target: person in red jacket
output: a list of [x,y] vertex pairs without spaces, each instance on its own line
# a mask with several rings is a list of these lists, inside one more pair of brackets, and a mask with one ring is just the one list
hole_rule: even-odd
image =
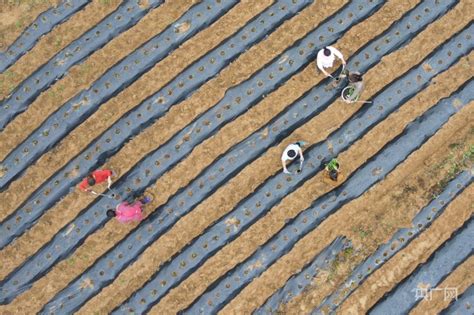
[[112,182],[111,178],[113,174],[114,173],[110,170],[104,169],[106,170],[98,170],[94,171],[90,174],[79,184],[79,188],[83,191],[89,192],[98,195],[100,194],[96,192],[89,188],[97,184],[107,181],[109,190],[112,183]]

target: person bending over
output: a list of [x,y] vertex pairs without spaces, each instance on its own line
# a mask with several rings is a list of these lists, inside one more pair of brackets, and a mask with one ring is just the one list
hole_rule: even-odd
[[343,71],[344,71],[346,64],[346,63],[343,56],[341,52],[335,48],[331,46],[327,46],[319,51],[317,55],[317,59],[316,63],[318,68],[327,76],[334,78],[334,77],[324,69],[333,67],[334,62],[336,58],[336,57],[341,60],[343,67]]
[[299,168],[297,172],[299,173],[302,169],[302,165],[304,160],[302,149],[302,147],[304,144],[302,141],[298,141],[298,142],[288,145],[283,152],[281,159],[284,173],[288,174],[292,174],[287,170],[286,164],[288,161],[292,162],[295,158],[299,157],[300,163]]
[[97,184],[107,181],[108,185],[108,189],[110,189],[112,182],[111,177],[113,176],[113,172],[110,170],[106,169],[104,170],[95,170],[84,179],[82,181],[79,185],[79,188],[83,191],[89,192],[96,195],[100,194],[96,192],[89,188]]
[[349,72],[348,77],[349,83],[347,87],[343,89],[342,93],[342,97],[345,102],[347,103],[351,103],[358,102],[359,99],[362,92],[364,88],[364,84],[362,76],[359,72]]
[[106,215],[111,218],[114,217],[121,223],[125,223],[134,221],[137,222],[141,221],[143,218],[143,206],[152,200],[148,197],[142,197],[142,198],[131,203],[124,201],[117,205],[115,210],[111,209],[107,210]]
[[330,179],[334,181],[337,181],[339,172],[339,163],[337,159],[335,158],[333,158],[326,166],[325,168],[327,172]]

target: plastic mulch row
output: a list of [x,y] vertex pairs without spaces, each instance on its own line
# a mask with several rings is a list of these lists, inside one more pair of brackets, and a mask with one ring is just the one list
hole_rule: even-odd
[[[219,220],[168,262],[164,264],[151,280],[130,298],[130,307],[127,301],[120,310],[145,308],[152,300],[154,304],[169,290],[176,286],[223,246],[237,237],[248,227],[261,217],[282,198],[296,189],[307,179],[314,175],[319,170],[310,162],[298,176],[293,177],[283,174],[279,174],[271,178],[257,188],[256,192],[240,202],[234,210]],[[428,84],[428,80],[447,68],[466,52],[460,49],[445,65],[440,66],[431,73],[420,78],[419,82],[404,90],[403,94],[398,94],[399,87],[413,81],[423,71],[421,65],[417,68],[388,88],[374,99],[375,103],[391,98],[384,108],[367,106],[350,121],[330,136],[327,142],[316,145],[314,150],[309,150],[309,159],[314,161],[326,159],[348,147],[368,130]],[[251,147],[257,147],[255,138],[243,142],[239,149],[235,148],[231,153],[226,155],[213,164],[212,172],[206,171],[207,178],[198,177],[191,186],[182,191],[181,195],[175,196],[164,208],[163,218],[169,213],[179,211],[180,216],[183,207],[176,203],[190,200],[184,196],[189,191],[196,197],[198,188],[192,190],[194,184],[209,183],[220,177],[221,173],[230,173],[229,178],[235,174],[234,168],[226,167],[224,163],[231,166],[237,162],[244,163],[247,155],[252,154]],[[281,126],[292,117],[298,117],[298,114],[305,114],[304,110],[299,112],[294,107],[283,116],[278,117],[275,122]],[[324,87],[320,86],[318,92],[318,99],[334,98],[339,92],[328,93],[324,91]],[[273,134],[260,132],[260,142],[271,141]],[[437,54],[433,58],[437,57],[455,45],[451,43]],[[330,143],[336,143],[330,153],[325,145]],[[229,222],[238,222],[237,226],[229,226]],[[148,293],[152,291],[158,291],[151,298]],[[181,266],[181,261],[186,261],[185,266]],[[344,145],[341,136],[347,140]],[[246,153],[243,149],[244,145],[248,148]],[[304,108],[305,101],[299,103]],[[178,210],[169,211],[177,206]],[[267,130],[272,130],[273,126],[269,126]],[[192,201],[191,206],[197,204]]]
[[28,26],[9,48],[4,52],[0,52],[0,74],[8,68],[33,47],[42,36],[50,32],[53,28],[69,19],[72,15],[85,7],[91,0],[63,0],[55,7],[53,7],[42,13],[36,18],[32,24]]
[[314,257],[301,271],[294,275],[287,281],[283,287],[279,289],[266,300],[264,304],[252,313],[255,315],[276,314],[282,304],[286,304],[301,293],[310,286],[312,282],[320,272],[322,270],[329,270],[337,257],[347,249],[352,247],[350,241],[339,235],[333,242]]
[[[306,6],[311,2],[307,1],[297,2],[299,1],[292,1],[293,7],[289,8],[282,5],[282,1],[278,2],[281,6],[277,8],[283,12],[267,12],[270,17],[261,16],[262,19],[255,20],[251,23],[252,27],[242,29],[238,38],[234,38],[235,41],[226,42],[232,49],[238,44],[237,40],[241,40],[241,37],[245,36],[250,38],[249,42],[245,41],[239,47],[243,52],[248,43],[264,36],[265,32],[269,30],[268,26],[274,26],[282,21],[278,20],[278,18],[284,18],[294,14],[294,10]],[[74,226],[83,227],[83,231],[89,231],[85,229],[92,227],[95,230],[104,224],[107,217],[103,216],[100,221],[94,220],[99,214],[98,210],[99,208],[102,215],[104,208],[100,206],[95,207],[93,206],[86,214],[78,219],[79,222],[75,222],[63,229],[63,230],[70,231],[70,226]],[[24,218],[26,220],[30,219],[29,223],[31,224],[35,218],[31,220],[31,215],[34,215],[29,207],[24,207],[20,213],[16,213],[14,221],[11,220],[12,216],[8,219],[8,223],[12,222],[12,224],[4,224],[2,227],[2,235],[11,235],[14,233],[13,228],[20,228]],[[33,277],[38,275],[37,273],[33,274],[30,270],[25,270],[27,276],[21,278],[25,281],[21,283],[13,281],[20,290],[25,290],[28,284],[25,286]],[[43,211],[47,209],[49,205],[45,206],[41,199],[35,199],[32,203],[37,206],[39,205],[43,207]],[[123,179],[122,184],[123,195],[128,193],[131,189],[125,186],[129,182]],[[145,172],[146,175],[151,175],[146,168],[149,165],[144,164],[142,169],[138,172]],[[51,255],[47,255],[47,263],[52,264],[54,263]],[[64,234],[59,234],[57,238],[70,237],[69,232]],[[9,289],[3,289],[3,293],[10,292],[11,295],[16,294],[16,292],[9,291]],[[47,270],[48,266],[41,266],[40,272],[43,272]],[[112,207],[109,199],[102,200],[108,203],[106,207]],[[264,26],[260,26],[263,30],[263,32],[257,30],[257,23]],[[60,182],[60,178],[54,182],[54,186],[59,186]],[[45,196],[46,199],[52,191],[46,190],[47,194],[43,192]],[[81,241],[72,244],[68,241],[68,245],[80,245]],[[10,241],[5,237],[2,242],[6,244]],[[150,165],[158,165],[154,159]],[[61,257],[64,253],[57,253],[56,257]],[[201,64],[210,61],[202,59]],[[55,250],[62,246],[54,245]],[[6,280],[1,284],[3,285],[10,280]],[[214,55],[211,55],[211,60],[213,60]],[[146,188],[147,185],[143,185],[143,189]],[[226,63],[225,58],[223,62],[224,65]],[[217,54],[217,51],[213,51],[214,54]],[[194,69],[195,65],[189,69]],[[76,229],[80,232],[80,227]],[[80,237],[85,237],[81,233]],[[220,52],[219,50],[219,55],[223,55]],[[286,11],[292,12],[290,14]],[[220,62],[222,60],[216,59]],[[43,259],[38,257],[37,257],[37,259]],[[62,243],[59,239],[58,242]],[[197,63],[198,66],[201,63]],[[117,189],[116,185],[114,188]],[[140,114],[136,116],[141,116]],[[35,266],[40,266],[40,264]]]
[[[190,37],[208,26],[225,14],[230,9],[237,4],[239,0],[223,0],[218,3],[213,0],[205,0],[192,7],[172,25],[113,66],[87,89],[80,92],[70,99],[51,115],[24,141],[12,151],[8,155],[2,163],[5,174],[0,179],[0,186],[2,190],[6,189],[8,184],[17,177],[32,163],[69,133],[73,129],[85,120],[103,104],[131,84],[140,76],[173,51]],[[178,29],[177,25],[186,25],[190,27]]]
[[442,315],[462,315],[472,313],[474,309],[474,284],[467,289],[459,296],[451,302],[449,306],[439,314]]
[[[68,192],[70,188],[87,175],[90,171],[99,167],[104,160],[115,153],[128,140],[152,123],[154,119],[161,116],[167,109],[187,96],[217,73],[251,46],[273,31],[287,18],[291,17],[304,7],[312,2],[308,0],[300,1],[280,0],[250,22],[231,37],[185,70],[162,89],[143,102],[136,108],[127,113],[65,166],[50,178],[25,201],[19,208],[0,224],[0,230],[3,236],[0,240],[0,247],[5,246],[29,227],[39,216]],[[157,101],[167,97],[166,106],[153,106]],[[207,71],[199,71],[203,68]]]
[[[139,235],[143,246],[146,246],[152,241],[154,237],[158,237],[164,231],[178,218],[191,210],[197,203],[215,190],[215,186],[211,186],[211,184],[217,185],[224,181],[237,171],[235,166],[243,167],[248,161],[249,155],[253,160],[258,154],[255,143],[257,141],[261,141],[261,146],[257,146],[258,149],[268,147],[275,138],[277,132],[285,132],[285,128],[297,128],[298,122],[305,117],[297,116],[293,111],[289,111],[277,118],[267,129],[273,131],[267,132],[267,136],[261,137],[262,132],[257,132],[249,139],[234,147],[229,154],[224,155],[220,160],[207,170],[190,185],[189,189],[183,190],[171,199],[168,203],[163,213],[159,212],[161,217],[154,220],[153,225],[149,227],[148,233],[144,233],[145,240],[142,240],[141,231],[136,231],[135,235]],[[115,259],[116,253],[128,248],[126,243],[107,254],[100,264],[90,270],[80,278],[76,279],[75,283],[61,293],[62,298],[56,298],[56,304],[60,304],[72,292],[76,292],[75,287],[81,283],[85,278],[90,277],[98,272],[102,269],[106,259]],[[365,53],[374,48],[373,44],[378,41],[377,50],[386,51],[401,44],[404,41],[394,41],[386,47],[379,42],[385,41],[381,37],[362,51]],[[329,94],[323,91],[323,100],[334,98],[337,93]],[[128,260],[115,262],[119,273],[121,266],[126,266]],[[306,110],[305,114],[308,113],[307,104],[299,103],[300,109]],[[136,247],[132,250],[138,255],[145,247]],[[309,113],[317,114],[318,107],[310,107]],[[104,282],[112,280],[107,273],[103,278]],[[307,100],[314,99],[314,94],[307,95]],[[369,64],[376,62],[372,58],[368,63]],[[281,130],[275,130],[276,125],[283,129]],[[132,234],[129,239],[134,239]],[[145,232],[145,226],[141,229]],[[155,232],[151,232],[157,229],[159,229]],[[366,61],[361,64],[365,65]],[[164,221],[165,227],[162,226]]]
[[413,240],[426,230],[439,215],[443,213],[448,204],[468,186],[471,184],[474,178],[470,171],[464,171],[451,181],[440,195],[419,211],[412,221],[412,227],[399,229],[388,242],[379,247],[376,252],[359,265],[338,289],[323,301],[312,314],[326,314],[330,312],[334,312],[347,298],[354,290],[358,287],[372,274],[382,266],[392,257],[408,245]]
[[[168,204],[176,204],[177,210],[182,210],[179,215],[169,207],[164,211],[158,210],[145,222],[138,228],[130,238],[134,240],[136,235],[140,240],[141,245],[133,247],[123,242],[111,251],[107,253],[102,261],[106,262],[111,259],[115,260],[118,254],[122,258],[116,262],[115,267],[103,269],[101,262],[90,270],[84,277],[88,277],[91,274],[99,274],[100,276],[96,283],[94,290],[99,290],[113,280],[116,275],[127,266],[130,261],[146,248],[146,245],[151,243],[164,233],[183,215],[192,209],[192,204],[196,204],[214,189],[212,186],[213,182],[208,180],[206,186],[203,182],[195,183],[196,188],[194,195],[187,192],[185,198],[190,198],[191,203],[184,203],[181,196],[176,196]],[[140,192],[157,179],[163,166],[165,171],[171,164],[167,162],[174,157],[167,151],[163,151],[159,150],[149,155],[140,165],[126,175],[125,180],[121,181],[120,191],[127,191],[125,184],[134,184],[134,186],[130,186],[130,191],[134,190]],[[84,299],[88,299],[97,291],[83,291],[79,294],[70,297],[69,290],[73,291],[76,286],[74,283],[71,287],[65,290],[58,295],[57,301],[51,302],[51,306],[57,305],[61,304],[63,300],[62,296],[69,296],[68,301]],[[88,210],[84,215],[76,219],[73,224],[82,224],[85,218],[97,213],[96,222],[100,212],[104,214],[104,209],[110,201],[103,199],[101,204],[96,204]],[[281,67],[280,58],[276,58],[271,66],[267,67],[248,81],[252,82],[257,87],[261,79],[260,75],[272,75],[272,67]],[[69,238],[73,236],[77,243],[77,238],[81,238],[98,228],[95,226],[85,226],[88,230],[84,231],[84,225],[77,233],[73,235],[69,234]],[[347,16],[347,11],[343,11],[321,25],[321,30],[333,24],[328,23],[335,23],[343,17]],[[300,42],[301,47],[291,48],[292,51],[299,55],[299,51],[309,43],[305,41]],[[48,248],[54,248],[54,243],[60,243],[61,236],[58,236],[55,241],[47,245],[43,250],[50,250]],[[374,8],[380,7],[380,4],[375,4],[370,6],[370,10],[364,11],[369,16]],[[245,103],[242,101],[238,104],[233,105],[233,109],[240,104],[248,104],[248,97]],[[192,141],[202,142],[202,138],[195,139],[193,136]],[[316,38],[320,37],[321,33],[312,33]],[[362,20],[365,15],[360,14],[357,20]],[[213,128],[213,126],[207,126],[203,123],[202,128]],[[201,126],[195,128],[198,136]],[[351,25],[355,23],[352,16],[348,18],[351,20]],[[83,279],[77,279],[72,282],[80,283]],[[296,61],[287,60],[295,65]],[[128,255],[124,257],[123,252],[127,252]],[[351,5],[357,5],[357,2],[352,2]],[[221,167],[214,165],[215,170]],[[335,31],[339,33],[340,26]],[[231,100],[236,95],[233,92]],[[103,220],[106,220],[105,215],[102,215]],[[148,226],[146,222],[152,223]],[[142,177],[145,172],[145,178]],[[225,106],[226,102],[221,105]],[[145,231],[144,235],[141,231]]]
[[[125,0],[117,9],[77,39],[72,42],[48,61],[15,88],[11,95],[10,95],[0,103],[0,130],[4,129],[7,124],[17,115],[25,110],[40,93],[44,91],[56,81],[66,74],[68,69],[77,64],[102,47],[112,39],[124,31],[136,24],[147,12],[164,2],[161,0],[151,0],[146,8],[141,7],[138,0]],[[18,154],[21,157],[25,154]],[[56,121],[61,121],[61,119],[56,119]]]
[[[474,254],[474,218],[473,216],[465,222],[463,226],[458,229],[449,240],[448,240],[428,258],[427,262],[419,265],[413,272],[380,300],[367,313],[376,315],[381,314],[385,315],[406,314],[410,312],[425,296],[428,298],[436,293],[435,290],[450,290],[446,288],[437,287],[446,277],[460,265]],[[420,288],[419,283],[427,284],[428,288]]]
[[[317,199],[310,208],[302,212],[295,218],[291,220],[273,237],[244,262],[239,264],[212,284],[205,293],[192,303],[186,312],[191,314],[202,313],[213,313],[221,308],[234,297],[249,283],[282,256],[288,252],[296,242],[309,232],[315,229],[323,220],[345,204],[358,197],[392,170],[410,154],[418,148],[446,122],[450,117],[468,103],[474,96],[469,92],[474,86],[474,82],[470,81],[449,98],[443,100],[409,125],[402,134],[390,142],[377,154],[361,167],[348,179],[346,183]],[[339,152],[339,148],[358,129],[355,124],[354,128],[342,128],[338,131],[351,131],[350,135],[344,132],[344,137],[328,137],[334,145],[333,152],[329,152],[328,148],[321,145],[316,145],[306,154],[311,161],[317,161],[317,156],[331,157]],[[358,123],[362,125],[381,116],[386,117],[387,113],[381,114],[391,105],[387,97],[380,101],[376,96],[372,105],[365,107],[364,115],[358,115],[360,119],[353,119],[350,123]],[[384,91],[393,92],[387,94],[392,98],[406,100],[401,89],[408,91],[412,89],[418,73],[424,72],[420,66]],[[442,56],[446,56],[447,50],[462,50],[457,46],[469,32],[473,31],[474,27],[470,26],[445,44],[426,62],[431,65]],[[455,98],[463,103],[456,107],[450,105]],[[260,268],[248,269],[258,260]],[[277,176],[273,179],[285,180],[283,175]],[[372,118],[365,115],[373,110],[380,113],[372,112]],[[306,167],[301,173],[307,178]],[[380,109],[382,103],[386,104]]]

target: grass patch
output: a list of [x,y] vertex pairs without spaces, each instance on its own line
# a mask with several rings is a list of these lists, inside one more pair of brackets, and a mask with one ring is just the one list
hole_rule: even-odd
[[[465,169],[471,168],[474,163],[474,145],[471,144],[462,154],[455,154],[455,152],[451,152],[448,158],[446,158],[441,162],[435,165],[432,171],[442,171],[445,173],[443,177],[431,190],[431,196],[433,199],[440,195],[447,186],[449,182]],[[457,143],[453,143],[448,146],[450,149],[459,151],[463,146]],[[470,133],[474,133],[474,128],[472,128]]]
[[448,145],[448,148],[452,150],[455,149],[460,148],[458,147],[462,147],[462,144],[456,143],[452,143]]
[[400,192],[394,192],[393,199],[395,202],[397,204],[406,199],[408,195],[415,194],[418,190],[416,186],[406,185],[408,184],[406,184]]
[[329,272],[327,277],[326,282],[332,281],[334,279],[338,272],[339,267],[343,264],[351,261],[353,256],[354,256],[354,248],[351,246],[346,247],[342,252],[338,253],[334,259],[332,260],[328,270]]
[[329,268],[329,273],[327,277],[326,282],[330,282],[333,281],[336,275],[338,267],[339,267],[340,263],[339,259],[336,257],[331,263],[330,267]]
[[7,79],[13,78],[14,75],[12,71],[10,70],[6,70],[4,74]]
[[471,145],[468,151],[466,151],[463,155],[463,162],[465,165],[466,166],[470,166],[465,164],[470,163],[474,163],[474,145]]
[[62,37],[58,36],[57,36],[54,41],[54,46],[55,44],[56,48],[59,48],[61,46],[62,42]]
[[50,97],[55,98],[57,97],[56,91],[55,93],[53,90],[49,90],[48,93],[50,96]]
[[349,247],[345,249],[344,248],[343,254],[345,259],[348,259],[351,255],[352,257],[352,255],[354,251],[353,247],[351,247],[353,246]]
[[24,27],[24,23],[23,18],[18,19],[15,23],[15,27],[18,29],[23,29]]
[[353,232],[358,234],[361,239],[365,239],[366,238],[372,234],[372,231],[368,229],[367,230],[362,227],[358,226],[360,227],[353,227],[352,230]]

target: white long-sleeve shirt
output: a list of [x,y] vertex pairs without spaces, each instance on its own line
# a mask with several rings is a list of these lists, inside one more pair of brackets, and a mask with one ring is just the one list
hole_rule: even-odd
[[324,53],[324,48],[318,52],[317,57],[317,67],[324,73],[326,73],[325,68],[329,68],[333,66],[336,57],[340,59],[344,65],[345,61],[343,56],[341,52],[335,48],[331,46],[327,46],[326,48],[330,50],[331,54],[327,57]]
[[301,171],[303,161],[304,161],[303,153],[301,148],[299,144],[298,143],[294,143],[287,146],[284,151],[281,158],[284,172],[285,173],[289,174],[290,173],[287,169],[286,164],[287,161],[291,161],[295,159],[295,158],[299,156],[300,160],[300,164],[299,171],[297,172]]
[[300,146],[296,144],[289,144],[285,149],[281,157],[282,161],[289,161],[293,160],[298,156],[300,156],[300,159],[303,159],[303,154]]

